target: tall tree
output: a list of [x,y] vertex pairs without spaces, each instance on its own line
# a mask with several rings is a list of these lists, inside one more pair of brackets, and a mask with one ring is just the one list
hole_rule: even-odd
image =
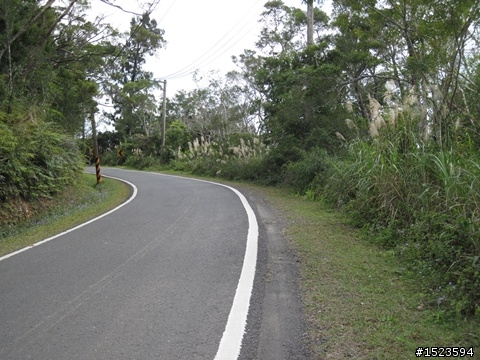
[[[365,118],[366,111],[362,95],[371,94],[381,101],[381,92],[386,81],[393,79],[403,99],[413,92],[423,107],[422,120],[423,131],[433,132],[434,138],[440,144],[448,144],[452,139],[454,123],[464,107],[462,73],[469,72],[470,58],[475,55],[475,39],[478,39],[480,7],[477,1],[471,0],[460,2],[453,0],[438,2],[432,2],[425,0],[336,0],[334,3],[336,16],[335,23],[339,32],[336,38],[336,43],[350,46],[342,49],[349,61],[345,63],[345,67],[356,65],[355,71],[348,71],[349,85]],[[351,56],[357,52],[357,61],[351,62]]]
[[158,81],[154,79],[152,74],[143,69],[147,56],[155,54],[165,43],[163,36],[164,30],[157,28],[157,22],[146,13],[141,16],[133,17],[130,24],[130,31],[124,35],[123,43],[118,44],[119,51],[112,58],[112,70],[109,78],[105,84],[105,91],[111,98],[116,112],[109,115],[116,128],[125,138],[139,132],[149,135],[151,130],[151,122],[155,117],[154,108],[155,110],[153,91],[160,86]]
[[[302,0],[302,3],[307,4],[307,45],[313,45],[314,43],[314,1],[316,0]],[[317,0],[318,3],[321,3],[321,0]]]
[[4,31],[0,32],[0,44],[5,51],[0,59],[0,86],[1,102],[7,112],[11,112],[16,105],[22,103],[27,107],[42,107],[47,121],[54,122],[64,131],[70,134],[79,133],[83,127],[84,115],[83,109],[90,106],[96,92],[86,91],[89,86],[89,79],[101,72],[102,58],[111,53],[112,49],[109,45],[110,37],[115,33],[109,26],[101,23],[101,19],[91,22],[85,18],[90,3],[86,0],[67,1],[59,2],[49,1],[41,7],[38,1],[7,0],[0,3],[4,11],[0,11],[0,28]]

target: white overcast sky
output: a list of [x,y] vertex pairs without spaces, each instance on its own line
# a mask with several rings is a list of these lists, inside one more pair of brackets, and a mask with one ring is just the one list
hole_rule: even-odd
[[[198,68],[203,73],[213,70],[218,70],[221,75],[236,67],[231,60],[232,55],[242,54],[244,49],[255,49],[255,43],[258,37],[261,25],[257,22],[267,0],[161,0],[152,16],[158,23],[158,27],[165,31],[164,37],[167,42],[166,47],[158,51],[158,55],[148,60],[146,69],[153,72],[155,77],[161,79],[167,78],[167,96],[171,97],[179,90],[193,90],[197,85],[193,82],[191,72]],[[92,0],[92,14],[102,13],[108,16],[106,20],[115,27],[124,31],[128,30],[131,14],[127,14],[103,4],[97,0]],[[141,12],[136,1],[128,0],[116,0],[115,3],[128,10]],[[306,10],[306,5],[302,4],[302,0],[282,0],[286,5],[298,7]],[[325,12],[329,8],[322,5]],[[327,0],[324,3],[331,3]]]

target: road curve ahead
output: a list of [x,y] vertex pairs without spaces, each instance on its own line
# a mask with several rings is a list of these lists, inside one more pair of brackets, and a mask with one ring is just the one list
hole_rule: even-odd
[[128,180],[138,187],[138,195],[129,204],[90,224],[26,251],[0,261],[0,359],[116,359],[215,359],[221,341],[230,347],[232,339],[222,339],[228,321],[232,327],[241,320],[235,315],[229,317],[233,303],[242,301],[236,293],[243,267],[249,228],[249,217],[239,196],[229,188],[209,183],[182,178],[114,169],[102,169],[104,174]]

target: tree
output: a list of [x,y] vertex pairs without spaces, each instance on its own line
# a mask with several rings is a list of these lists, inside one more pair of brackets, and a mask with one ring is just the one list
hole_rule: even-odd
[[155,129],[159,132],[158,115],[158,105],[154,95],[151,91],[155,86],[156,88],[158,84],[147,79],[142,79],[137,81],[129,82],[125,84],[121,93],[124,110],[127,109],[132,112],[128,113],[124,111],[122,119],[118,123],[129,134],[143,132],[147,137],[153,134]]
[[[314,0],[302,0],[302,3],[307,4],[307,45],[313,45],[314,43]],[[321,3],[321,0],[317,0],[318,3]]]
[[[54,1],[50,1],[42,7],[39,7],[36,1],[30,1],[24,2],[17,0],[8,0],[0,3],[0,70],[3,84],[2,88],[3,92],[1,97],[4,102],[3,104],[11,113],[15,92],[19,95],[23,93],[26,88],[20,88],[19,84],[25,83],[32,85],[27,82],[34,69],[39,57],[37,54],[45,52],[45,39],[48,39],[49,20],[53,18],[53,10],[50,8]],[[42,15],[46,21],[42,22],[38,21]]]
[[[254,51],[247,51],[238,58],[233,58],[241,68],[243,77],[257,93],[257,98],[263,109],[258,112],[261,116],[264,134],[272,144],[281,144],[287,141],[291,146],[286,147],[310,148],[319,145],[331,148],[333,121],[330,126],[323,113],[335,107],[333,92],[328,88],[335,86],[333,74],[337,71],[332,58],[328,54],[328,43],[319,38],[319,44],[305,48],[301,40],[306,24],[305,13],[299,9],[287,7],[280,1],[266,3],[266,10],[262,15],[262,21],[265,25],[256,46],[263,50],[267,45],[272,49],[278,49],[278,51],[269,51],[267,56],[258,56]],[[329,19],[322,11],[315,11],[316,27],[325,27]],[[318,138],[322,128],[326,129],[327,136],[322,135]]]
[[60,2],[57,8],[51,0],[42,7],[35,1],[24,1],[8,0],[0,4],[5,7],[0,20],[0,28],[5,29],[0,36],[0,44],[6,51],[0,61],[0,90],[3,108],[10,112],[17,106],[41,106],[45,112],[47,121],[54,122],[64,131],[69,134],[77,134],[81,132],[85,118],[85,110],[97,94],[84,90],[89,87],[89,78],[95,78],[102,70],[103,58],[112,52],[113,48],[108,42],[115,33],[111,27],[102,23],[102,19],[98,19],[94,22],[87,21],[85,13],[89,4],[84,0]]
[[140,78],[144,78],[147,77],[145,73],[141,68],[145,63],[147,55],[153,56],[158,49],[162,48],[165,44],[165,40],[163,38],[164,30],[157,28],[157,24],[156,20],[150,18],[149,13],[145,13],[140,17],[135,17],[131,19],[130,30],[123,49],[123,55],[122,72],[124,76],[123,83],[133,82]]
[[145,13],[141,16],[132,18],[129,32],[124,35],[123,43],[118,45],[120,50],[112,57],[110,79],[105,81],[104,90],[111,97],[116,113],[108,115],[117,129],[125,139],[133,134],[142,132],[149,137],[151,133],[156,115],[157,106],[153,92],[159,85],[158,81],[152,78],[152,74],[142,69],[148,55],[154,55],[165,43],[163,37],[164,31],[158,28],[155,20],[150,18],[149,14]]
[[279,0],[267,2],[264,6],[265,8],[261,15],[261,20],[263,27],[256,45],[260,49],[264,51],[269,55],[274,55],[291,51],[299,44],[294,40],[299,33],[299,23],[295,21],[295,18],[292,13],[292,9]]
[[424,110],[422,117],[422,131],[431,132],[438,144],[447,145],[451,143],[453,134],[452,130],[458,115],[464,107],[462,73],[471,72],[469,59],[475,54],[474,42],[478,38],[480,6],[476,1],[470,0],[462,2],[451,0],[432,2],[425,0],[388,0],[383,1],[361,0],[338,0],[334,2],[336,13],[335,23],[339,32],[336,38],[337,48],[345,54],[345,69],[355,64],[355,68],[347,72],[349,80],[344,83],[349,86],[364,118],[368,117],[363,97],[368,93],[381,101],[384,84],[390,80],[394,81],[403,99],[413,92]]
[[193,137],[187,126],[183,121],[179,120],[175,120],[170,123],[166,131],[165,138],[166,136],[166,149],[165,153],[173,156],[173,154],[177,152],[179,148],[182,149],[188,149],[188,142],[191,142]]

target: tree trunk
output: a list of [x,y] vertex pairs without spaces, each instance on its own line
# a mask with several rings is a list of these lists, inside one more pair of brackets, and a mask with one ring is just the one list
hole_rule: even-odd
[[313,0],[307,0],[307,45],[312,45],[314,44],[313,35],[313,22],[314,18],[313,4]]

